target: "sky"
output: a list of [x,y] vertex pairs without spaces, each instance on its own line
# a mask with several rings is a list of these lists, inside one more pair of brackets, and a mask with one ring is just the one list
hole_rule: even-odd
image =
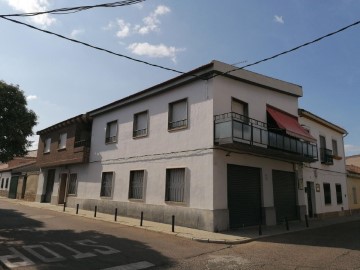
[[[17,19],[40,28],[138,59],[177,70],[188,71],[216,60],[240,66],[252,63],[300,45],[360,20],[360,1],[355,0],[183,0],[148,0],[139,4],[113,8],[101,8],[65,15],[47,15]],[[0,80],[20,86],[28,99],[28,107],[37,113],[38,121],[35,132],[59,122],[102,106],[172,78],[178,74],[85,47],[5,20],[0,18]],[[304,95],[299,100],[299,106],[347,130],[349,134],[345,138],[346,155],[360,154],[360,91],[360,24],[345,31],[304,48],[258,65],[252,66],[248,70],[303,86]],[[59,8],[106,3],[106,1],[84,0],[0,0],[0,14],[7,14],[40,11]],[[38,137],[33,138],[36,149]]]

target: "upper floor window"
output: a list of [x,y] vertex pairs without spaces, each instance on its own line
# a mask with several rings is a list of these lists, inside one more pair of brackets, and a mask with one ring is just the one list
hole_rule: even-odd
[[145,112],[141,112],[134,115],[133,130],[133,137],[142,137],[147,135],[148,133],[148,111],[143,111]]
[[44,147],[44,153],[48,153],[50,152],[51,138],[47,138],[46,140],[45,138]]
[[171,130],[181,128],[186,128],[188,125],[188,112],[187,99],[184,99],[179,101],[173,102],[169,104],[169,110],[168,129]]
[[338,156],[338,147],[337,142],[334,138],[332,141],[332,148],[333,154],[334,156]]
[[231,109],[231,111],[235,113],[246,117],[247,119],[248,115],[248,104],[242,101],[238,100],[234,98],[232,98]]
[[113,186],[113,182],[114,172],[103,172],[102,175],[101,187],[100,196],[103,197],[111,197],[112,195]]
[[108,123],[107,122],[106,131],[106,137],[105,142],[108,143],[113,143],[117,142],[117,122],[116,120]]
[[58,148],[59,149],[64,149],[66,148],[67,134],[68,133],[62,133],[59,135]]

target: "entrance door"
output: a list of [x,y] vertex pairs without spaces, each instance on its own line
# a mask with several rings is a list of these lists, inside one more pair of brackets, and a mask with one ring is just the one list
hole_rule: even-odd
[[26,186],[27,182],[27,178],[26,174],[23,178],[23,182],[21,195],[21,199],[24,199],[25,198]]
[[261,220],[261,169],[259,168],[248,167],[228,164],[227,170],[228,178],[228,203],[230,228],[240,228],[245,226],[258,225]]
[[58,203],[60,204],[64,204],[66,196],[67,179],[68,174],[64,173],[62,174],[61,175],[59,190],[59,194]]
[[46,182],[46,186],[45,193],[43,201],[44,202],[48,203],[51,202],[51,197],[53,190],[54,183],[55,177],[55,169],[49,169],[48,172]]
[[8,198],[15,199],[16,199],[18,183],[19,176],[12,176],[11,178],[9,190]]
[[274,204],[276,212],[276,217],[278,222],[284,222],[285,217],[289,220],[299,219],[298,218],[296,188],[295,177],[295,173],[291,172],[273,170],[273,186]]
[[309,181],[307,181],[306,191],[307,193],[307,197],[308,213],[309,217],[313,217],[315,213],[315,196],[314,183]]

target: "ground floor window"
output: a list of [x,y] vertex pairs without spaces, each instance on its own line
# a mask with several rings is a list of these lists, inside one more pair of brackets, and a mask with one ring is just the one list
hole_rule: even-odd
[[103,172],[102,174],[102,178],[100,196],[103,197],[111,197],[112,195],[113,182],[114,172]]
[[331,191],[330,184],[328,183],[324,183],[323,186],[324,194],[324,198],[325,204],[331,204]]
[[129,192],[129,199],[143,199],[144,179],[144,170],[139,170],[135,171],[131,171],[130,173]]
[[7,189],[9,185],[9,178],[7,178],[6,181],[5,185],[5,189]]
[[77,183],[77,174],[75,173],[71,173],[69,178],[68,191],[68,195],[76,195]]
[[1,183],[1,189],[5,188],[4,187],[4,178],[2,178]]
[[167,201],[180,202],[184,202],[184,197],[185,175],[185,168],[177,168],[175,169],[167,169],[166,172],[166,189],[165,200]]
[[342,202],[342,191],[341,184],[337,184],[335,185],[336,189],[336,194],[337,200],[337,204],[342,204],[343,200]]
[[357,204],[357,196],[356,187],[354,187],[352,188],[353,202],[355,204]]

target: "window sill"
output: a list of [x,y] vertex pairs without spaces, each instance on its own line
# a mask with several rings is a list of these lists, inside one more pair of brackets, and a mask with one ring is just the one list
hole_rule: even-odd
[[76,194],[67,194],[68,197],[76,197],[78,195]]
[[146,201],[143,199],[137,199],[129,198],[128,200],[131,202],[139,203],[143,203]]
[[113,197],[112,196],[106,197],[108,196],[100,196],[100,199],[107,200],[112,200]]
[[58,148],[57,150],[58,152],[65,151],[66,151],[66,147],[64,148]]
[[168,127],[168,132],[175,132],[181,130],[187,129],[189,127],[186,125],[182,126],[169,129]]
[[105,145],[117,144],[115,143],[117,143],[117,139],[116,141],[106,142],[105,141]]
[[334,154],[333,159],[338,160],[342,160],[342,157],[340,156],[335,155]]
[[46,152],[43,152],[44,155],[50,154],[50,151]]
[[180,202],[170,201],[166,201],[164,202],[168,205],[179,206],[183,206],[184,207],[188,205],[184,202]]
[[133,136],[133,139],[140,139],[148,137],[148,134],[143,135]]

